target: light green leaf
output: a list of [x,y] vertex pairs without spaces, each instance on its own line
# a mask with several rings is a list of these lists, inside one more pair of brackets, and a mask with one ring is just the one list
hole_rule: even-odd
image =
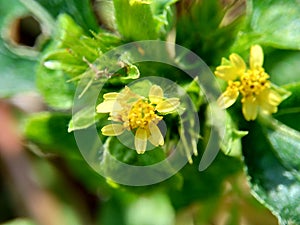
[[68,128],[68,132],[71,132],[75,130],[83,129],[87,128],[92,125],[96,123],[101,117],[105,117],[105,115],[103,114],[99,114],[94,111],[96,111],[94,106],[89,106],[91,107],[86,107],[82,109],[75,113],[70,121]]
[[176,1],[172,0],[159,1],[147,0],[113,0],[114,4],[116,21],[118,30],[123,37],[128,41],[147,40],[157,39],[161,37],[164,39],[169,29],[171,21],[168,15],[171,11],[170,6]]
[[226,155],[237,157],[241,157],[242,154],[241,149],[242,151],[241,138],[247,135],[248,133],[248,131],[242,131],[238,130],[237,125],[233,120],[229,114],[230,113],[226,112],[226,123],[225,121],[226,126],[225,135],[222,141],[221,145],[221,149],[224,153]]
[[55,109],[62,110],[70,109],[73,104],[74,95],[75,91],[75,85],[72,83],[68,83],[69,77],[65,75],[62,71],[58,70],[50,70],[44,67],[40,66],[37,69],[37,86],[45,101],[49,106]]
[[296,1],[274,0],[249,0],[247,3],[247,14],[244,28],[242,29],[234,46],[232,51],[241,51],[247,49],[254,44],[260,44],[277,48],[288,49],[300,49],[300,21],[299,17],[300,9],[300,4]]
[[120,78],[123,79],[135,79],[139,78],[140,74],[139,70],[136,66],[132,64],[128,64],[126,67],[127,76],[123,77]]
[[21,219],[15,219],[15,220],[4,223],[1,224],[3,225],[36,225],[36,223],[31,220],[27,219],[23,219],[19,218]]
[[[134,225],[170,225],[174,224],[175,218],[175,213],[168,196],[162,193],[154,193],[149,196],[145,196],[141,198],[139,198],[135,201],[130,204],[127,208],[125,217],[127,224]],[[152,216],[155,215],[155,217]]]
[[8,1],[0,1],[0,67],[1,68],[0,75],[1,80],[0,85],[0,97],[6,97],[15,94],[35,90],[35,86],[34,69],[36,62],[36,60],[32,54],[37,54],[33,50],[29,51],[25,51],[23,46],[19,48],[30,54],[26,56],[16,55],[12,48],[14,48],[11,43],[7,42],[12,41],[8,35],[12,26],[12,22],[30,12],[18,1],[15,1],[13,5]]
[[43,152],[48,153],[56,154],[60,156],[67,157],[72,157],[75,159],[80,159],[82,158],[80,154],[73,134],[68,133],[67,129],[70,118],[70,116],[62,114],[57,113],[53,114],[49,112],[42,112],[44,113],[35,114],[29,117],[26,121],[24,130],[24,134],[28,141],[32,142],[40,148]]
[[264,125],[263,129],[269,141],[272,146],[275,153],[281,161],[286,168],[298,170],[300,173],[300,132],[289,127],[279,121],[266,116],[261,118],[261,120]]
[[270,54],[266,54],[265,59],[264,66],[268,74],[270,74],[270,80],[274,83],[278,85],[285,85],[290,83],[299,82],[300,82],[300,63],[299,65],[300,52],[298,51],[275,50],[275,51],[270,52]]
[[93,12],[92,6],[89,0],[55,0],[36,0],[36,2],[37,2],[55,18],[56,17],[60,14],[66,13],[70,15],[87,33],[91,30],[98,31],[99,29],[95,16]]

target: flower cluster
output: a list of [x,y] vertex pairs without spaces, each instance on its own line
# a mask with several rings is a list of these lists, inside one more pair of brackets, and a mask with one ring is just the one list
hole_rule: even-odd
[[152,85],[149,91],[148,98],[134,93],[127,85],[120,93],[114,92],[103,94],[104,101],[97,106],[97,113],[109,113],[109,120],[116,122],[117,123],[112,123],[103,127],[101,131],[104,136],[118,136],[127,130],[135,133],[135,141],[134,139],[135,148],[138,154],[142,154],[146,151],[147,141],[149,141],[155,146],[162,146],[164,143],[164,138],[157,124],[163,119],[163,115],[174,112],[180,104],[179,98],[165,98],[162,88],[157,85]]
[[239,55],[234,53],[229,56],[229,60],[224,58],[222,60],[221,65],[216,68],[215,75],[228,82],[227,90],[218,98],[218,104],[224,109],[229,107],[234,104],[240,94],[242,95],[242,111],[245,118],[248,121],[256,119],[259,109],[269,114],[277,112],[277,106],[282,102],[282,97],[276,91],[271,88],[271,84],[269,80],[269,76],[265,71],[263,67],[263,61],[264,57],[262,48],[258,45],[251,46],[250,54],[249,67],[248,69],[244,60]]

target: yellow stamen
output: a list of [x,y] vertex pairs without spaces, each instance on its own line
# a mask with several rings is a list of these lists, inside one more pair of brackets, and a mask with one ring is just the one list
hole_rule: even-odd
[[250,69],[245,73],[241,76],[241,84],[240,91],[242,94],[244,98],[254,97],[254,98],[261,93],[265,89],[270,87],[270,81],[268,80],[269,76],[267,73],[265,73],[263,68],[258,68],[260,69],[250,70]]
[[149,127],[148,126],[150,122],[154,122],[156,123],[162,119],[162,117],[157,115],[155,112],[154,106],[150,104],[145,100],[144,99],[140,99],[135,103],[134,104],[131,109],[128,116],[129,124],[130,128],[133,129],[140,127],[143,128]]

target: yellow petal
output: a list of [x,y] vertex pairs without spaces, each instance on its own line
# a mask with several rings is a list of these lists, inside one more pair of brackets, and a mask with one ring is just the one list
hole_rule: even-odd
[[161,145],[161,147],[164,143],[164,137],[162,135],[160,130],[156,124],[152,122],[150,122],[149,126],[150,136],[148,138],[149,141],[155,146]]
[[276,113],[277,111],[277,107],[280,103],[282,100],[281,96],[276,92],[270,89],[266,89],[258,96],[259,100],[260,107],[261,107],[263,111],[269,114]]
[[243,59],[237,54],[234,53],[229,56],[231,57],[229,57],[233,67],[236,68],[236,74],[240,76],[244,73],[246,69],[246,65]]
[[215,75],[222,79],[226,81],[233,80],[234,80],[240,75],[237,72],[236,68],[231,66],[219,66],[216,68]]
[[263,51],[260,45],[255,45],[251,47],[250,54],[250,67],[252,70],[256,69],[260,67],[262,67],[264,58]]
[[273,90],[269,89],[267,89],[263,90],[259,95],[258,98],[260,102],[261,105],[264,102],[269,102],[267,103],[275,106],[278,106],[282,100],[282,98],[280,94]]
[[268,114],[276,113],[277,111],[277,106],[272,105],[266,102],[264,104],[260,105],[260,106],[263,111],[264,112]]
[[107,93],[103,95],[103,98],[106,100],[114,100],[118,97],[119,93],[115,92],[109,92],[111,93]]
[[102,134],[106,136],[117,136],[123,133],[125,129],[122,124],[111,124],[104,126],[101,130]]
[[281,103],[282,99],[282,98],[276,91],[270,90],[268,96],[268,102],[273,105],[276,106],[277,106]]
[[105,100],[105,101],[99,104],[96,109],[98,113],[109,113],[114,111],[118,111],[122,109],[121,105],[115,100]]
[[157,104],[163,100],[163,91],[161,87],[157,85],[152,85],[149,92],[149,99],[152,104]]
[[237,90],[233,95],[233,93],[229,94],[226,91],[218,98],[217,103],[218,104],[220,108],[224,109],[228,108],[234,104],[238,97],[239,93]]
[[242,111],[244,116],[247,121],[254,120],[256,119],[258,111],[258,107],[256,101],[254,99],[250,98],[245,98],[243,102]]
[[147,132],[146,130],[142,128],[138,128],[135,135],[135,147],[138,154],[142,154],[146,151],[147,141]]
[[174,111],[180,104],[179,98],[170,98],[168,99],[167,99],[163,101],[156,105],[158,106],[155,107],[155,111],[156,110],[161,113],[170,113]]

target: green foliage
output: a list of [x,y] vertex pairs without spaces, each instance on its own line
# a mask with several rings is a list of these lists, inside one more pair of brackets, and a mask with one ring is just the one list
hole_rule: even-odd
[[4,225],[33,225],[37,224],[33,222],[33,221],[25,219],[18,219],[5,223],[2,224]]
[[[83,194],[87,205],[92,202],[92,206],[86,210],[91,214],[81,213],[81,202],[73,204],[63,203],[64,212],[70,224],[90,223],[135,225],[140,224],[173,224],[179,211],[189,209],[194,215],[193,207],[206,203],[199,219],[192,218],[202,224],[211,224],[216,221],[208,221],[221,198],[228,189],[228,181],[245,169],[253,195],[277,217],[281,225],[300,224],[300,91],[299,74],[300,24],[299,20],[300,6],[297,1],[271,0],[247,0],[245,13],[241,10],[233,13],[234,6],[225,4],[218,0],[201,1],[171,0],[114,0],[98,11],[108,16],[109,24],[99,25],[90,0],[16,0],[13,5],[10,1],[0,1],[0,78],[0,97],[6,97],[30,91],[38,91],[51,110],[25,116],[22,133],[33,153],[47,162],[59,166],[57,171],[43,170],[40,162],[33,157],[32,161],[41,174],[48,174],[41,180],[54,186],[55,192],[61,199],[78,198],[78,193]],[[260,43],[265,53],[264,67],[272,82],[272,89],[280,93],[284,101],[279,105],[278,110],[273,116],[260,114],[255,122],[246,122],[241,112],[241,103],[226,111],[224,118],[217,118],[218,125],[212,123],[211,111],[215,106],[198,84],[198,80],[187,77],[180,69],[152,61],[133,63],[134,56],[125,51],[111,57],[113,50],[124,44],[141,40],[167,40],[183,46],[195,52],[213,69],[225,57],[234,52],[240,54],[248,62],[250,46]],[[155,76],[170,79],[185,90],[194,105],[182,104],[179,113],[189,119],[180,122],[189,127],[194,127],[198,120],[193,113],[193,109],[199,118],[200,131],[180,129],[179,117],[172,115],[163,119],[167,129],[164,139],[165,145],[139,155],[127,146],[134,146],[133,134],[127,131],[118,137],[104,137],[101,133],[101,128],[109,123],[108,116],[96,112],[96,105],[89,105],[88,90],[98,90],[97,104],[103,101],[103,94],[110,92],[118,92],[133,81],[149,76]],[[146,187],[131,187],[118,184],[109,177],[103,178],[88,165],[79,150],[73,133],[88,130],[94,124],[104,145],[97,150],[96,161],[103,171],[118,170],[117,161],[133,166],[146,166],[153,165],[169,157],[179,140],[184,142],[182,155],[187,155],[189,162],[193,158],[194,163],[185,165],[182,170],[176,172],[170,163],[163,170],[176,174],[164,182]],[[33,48],[17,45],[11,41],[11,21],[31,13],[41,24],[44,39]],[[222,140],[219,146],[221,151],[207,170],[199,172],[198,166],[210,135],[215,127]],[[188,70],[189,62],[183,61],[174,49],[168,49],[166,53],[160,49],[152,48],[152,53],[168,59]],[[148,95],[151,84],[146,82],[136,83],[132,87],[144,96]],[[30,219],[20,219],[5,223],[5,225],[34,224]],[[239,224],[237,209],[230,208],[232,224]],[[71,192],[64,196],[72,185],[64,187],[68,180],[80,188],[79,192]],[[145,50],[135,43],[138,56],[144,56]],[[119,176],[135,176],[124,170],[119,172]],[[191,156],[190,151],[197,148],[200,156]],[[77,100],[80,104],[72,109]],[[174,90],[169,90],[168,95],[173,94]],[[223,137],[222,128],[226,131]],[[9,198],[3,198],[5,203]]]
[[[292,83],[298,82],[300,81],[300,77],[297,75],[300,73],[300,69],[299,60],[300,55],[299,51],[276,50],[275,50],[274,52],[274,50],[269,53],[271,57],[266,56],[265,62],[265,66],[268,73],[271,74],[271,81],[278,85],[286,85]],[[285,102],[282,104],[286,104]]]
[[[300,192],[299,166],[297,170],[292,169],[290,164],[288,168],[284,164],[289,164],[290,160],[287,161],[286,156],[291,157],[297,157],[290,150],[299,151],[299,147],[290,145],[299,144],[292,141],[290,136],[285,135],[285,138],[279,138],[276,140],[276,144],[268,142],[261,126],[257,124],[253,124],[250,128],[249,133],[245,138],[243,143],[244,149],[245,161],[250,179],[252,190],[260,201],[270,209],[279,218],[280,224],[299,224],[299,207],[298,207]],[[280,159],[274,152],[274,151],[281,154]],[[268,134],[268,139],[272,139],[275,137]],[[285,157],[281,156],[285,153]],[[294,148],[289,150],[292,147]]]
[[300,29],[299,20],[300,6],[297,1],[271,0],[262,1],[258,0],[249,0],[247,3],[247,13],[244,28],[242,28],[238,37],[237,41],[233,47],[233,51],[242,51],[249,48],[252,44],[260,44],[282,49],[295,49],[299,50],[300,46]]
[[24,132],[25,135],[28,140],[34,142],[41,150],[45,150],[47,154],[48,153],[52,153],[60,155],[67,157],[73,157],[78,158],[80,155],[73,135],[66,132],[67,127],[71,116],[64,114],[55,114],[48,112],[44,112],[32,116],[27,119]]
[[179,16],[176,25],[176,42],[180,45],[184,46],[198,54],[208,65],[216,65],[219,63],[219,59],[228,53],[229,48],[233,43],[237,33],[242,17],[239,17],[231,23],[225,25],[221,25],[224,17],[228,11],[224,8],[219,0],[212,0],[208,1],[183,1],[179,2]]
[[[205,201],[209,201],[214,202],[214,198],[220,197],[224,188],[222,184],[227,177],[233,176],[241,170],[241,162],[237,159],[233,157],[226,156],[221,153],[219,153],[213,164],[206,170],[201,172],[198,171],[199,160],[197,157],[192,165],[187,165],[181,170],[181,174],[183,177],[183,185],[180,193],[185,193],[178,195],[179,194],[177,190],[170,190],[170,194],[173,204],[176,209],[180,209],[186,207],[192,203]],[[218,179],[215,178],[218,177]]]
[[299,143],[300,143],[299,124],[296,122],[299,117],[299,110],[297,106],[299,105],[299,84],[295,83],[284,87],[293,94],[280,105],[280,109],[276,117],[278,120],[267,117],[261,117],[259,125],[258,123],[250,125],[249,133],[245,138],[243,143],[245,160],[253,191],[255,192],[258,199],[264,204],[271,209],[274,214],[278,216],[281,224],[296,224],[300,223],[298,206],[300,189],[300,183],[299,176],[300,172],[299,155],[300,148]]
[[72,16],[72,17],[87,33],[91,30],[98,31],[99,29],[96,19],[95,15],[93,13],[91,2],[87,0],[79,0],[81,1],[73,0],[67,0],[69,1],[61,0],[37,0],[37,2],[49,12],[54,18],[58,16],[63,13],[66,13]]
[[226,122],[225,120],[226,126],[225,135],[221,145],[221,150],[227,155],[238,157],[242,156],[241,155],[242,146],[241,143],[241,138],[247,135],[248,133],[248,131],[241,131],[237,129],[237,125],[236,124],[228,113],[226,113]]
[[[1,69],[0,74],[1,79],[0,86],[0,96],[5,97],[24,92],[29,91],[35,90],[34,81],[35,83],[34,67],[37,60],[34,56],[30,55],[23,55],[27,52],[26,49],[21,47],[16,49],[13,45],[9,35],[10,35],[11,24],[20,17],[24,16],[28,11],[18,0],[13,4],[7,1],[0,1],[0,34],[1,32],[0,41],[0,65]],[[33,51],[29,52],[29,54],[37,54]]]
[[116,20],[118,30],[127,42],[128,41],[149,40],[161,38],[164,39],[172,27],[172,22],[173,11],[170,7],[178,0],[161,0],[157,1],[149,0],[113,0],[114,4]]

